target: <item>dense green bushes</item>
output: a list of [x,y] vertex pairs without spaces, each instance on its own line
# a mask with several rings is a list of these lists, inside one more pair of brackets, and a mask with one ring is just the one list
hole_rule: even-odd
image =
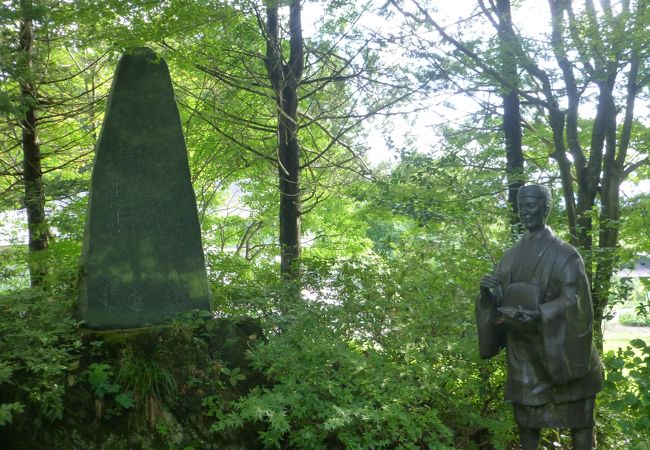
[[[231,402],[209,397],[206,401],[215,431],[238,430],[261,424],[260,438],[265,448],[469,448],[492,434],[492,441],[503,449],[514,435],[509,410],[501,400],[500,385],[503,380],[503,361],[483,363],[478,360],[475,349],[474,326],[471,316],[471,299],[467,297],[439,297],[436,293],[443,289],[438,280],[421,276],[428,268],[414,260],[384,261],[369,253],[362,258],[339,261],[306,259],[305,292],[310,300],[290,307],[282,317],[266,316],[271,334],[268,345],[257,346],[250,356],[253,365],[267,375],[270,385],[256,388],[246,396]],[[492,374],[488,382],[481,377],[481,368]]]
[[[401,228],[389,247],[338,258],[314,248],[307,250],[303,262],[303,302],[287,303],[275,264],[219,253],[207,256],[215,307],[220,316],[253,316],[261,321],[268,341],[253,338],[248,363],[242,360],[196,371],[188,361],[193,343],[174,365],[173,352],[144,358],[127,345],[110,358],[80,339],[72,308],[78,248],[75,240],[57,242],[49,252],[60,264],[53,265],[47,291],[8,287],[0,300],[0,425],[3,439],[12,439],[14,448],[25,430],[53,431],[51,440],[64,442],[63,429],[80,442],[89,442],[81,431],[94,426],[94,401],[103,404],[102,431],[116,446],[127,441],[128,422],[143,424],[141,444],[155,442],[158,447],[174,449],[192,442],[220,444],[244,435],[249,448],[394,448],[473,449],[484,443],[498,449],[509,449],[517,439],[509,405],[503,402],[502,384],[505,376],[503,356],[487,362],[478,359],[472,303],[478,277],[489,263],[476,258],[483,249],[468,246],[452,227],[445,228],[446,236],[435,239],[417,229]],[[602,448],[642,448],[648,414],[646,396],[648,348],[635,341],[636,349],[605,357],[607,381],[598,403],[598,430]],[[190,422],[150,420],[154,410],[186,415]],[[567,436],[547,432],[547,445],[566,442]],[[186,340],[209,349],[216,348],[199,334]],[[253,380],[244,366],[250,363],[265,378]],[[68,408],[84,404],[85,416]],[[202,429],[204,435],[183,427]],[[120,425],[112,435],[107,428]]]
[[616,352],[610,351],[604,356],[603,360],[605,367],[605,380],[604,389],[599,398],[598,417],[601,439],[601,448],[633,450],[650,450],[650,345],[640,339],[634,339],[626,349],[620,349]]
[[81,344],[75,329],[77,325],[71,314],[71,303],[68,299],[52,296],[39,289],[24,289],[5,294],[0,299],[0,413],[0,424],[4,425],[28,423],[30,428],[46,426],[49,421],[63,418],[63,398],[66,386],[68,370],[75,365]]

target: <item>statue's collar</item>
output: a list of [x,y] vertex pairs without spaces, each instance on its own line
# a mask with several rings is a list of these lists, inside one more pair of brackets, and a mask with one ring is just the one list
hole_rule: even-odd
[[546,226],[544,228],[534,232],[526,232],[523,237],[524,240],[532,241],[536,240],[543,239],[554,236],[554,234],[550,227]]

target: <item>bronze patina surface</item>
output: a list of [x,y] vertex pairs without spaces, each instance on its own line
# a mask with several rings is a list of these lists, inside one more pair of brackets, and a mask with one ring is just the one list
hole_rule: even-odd
[[537,448],[540,428],[572,428],[575,449],[591,449],[594,420],[593,409],[595,395],[601,388],[601,364],[593,342],[593,309],[589,285],[582,259],[576,249],[560,239],[546,226],[546,218],[550,210],[550,191],[544,186],[533,185],[520,188],[518,198],[519,216],[527,232],[511,249],[507,250],[493,273],[481,279],[481,292],[476,302],[480,357],[489,358],[497,354],[502,348],[506,348],[508,373],[505,391],[506,400],[514,405],[515,418],[519,426],[524,450]]

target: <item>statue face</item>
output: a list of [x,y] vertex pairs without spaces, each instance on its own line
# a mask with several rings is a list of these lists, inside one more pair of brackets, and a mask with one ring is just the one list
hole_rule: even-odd
[[525,197],[518,198],[519,217],[524,227],[530,232],[536,231],[545,227],[545,221],[548,210],[545,205],[544,199],[537,197],[523,196]]

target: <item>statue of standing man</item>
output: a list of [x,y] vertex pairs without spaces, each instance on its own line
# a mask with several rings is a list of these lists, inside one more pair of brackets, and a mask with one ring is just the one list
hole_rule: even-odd
[[593,307],[584,264],[577,250],[557,237],[545,224],[551,205],[551,192],[546,186],[528,185],[520,188],[518,194],[519,217],[527,232],[512,248],[506,251],[493,274],[484,276],[480,284],[480,295],[475,303],[479,338],[479,353],[482,358],[490,358],[505,347],[507,354],[507,380],[505,390],[506,401],[512,403],[523,449],[534,450],[538,448],[541,428],[556,428],[571,429],[574,450],[591,450],[593,446],[594,408],[595,395],[601,388],[601,364],[593,342]]

